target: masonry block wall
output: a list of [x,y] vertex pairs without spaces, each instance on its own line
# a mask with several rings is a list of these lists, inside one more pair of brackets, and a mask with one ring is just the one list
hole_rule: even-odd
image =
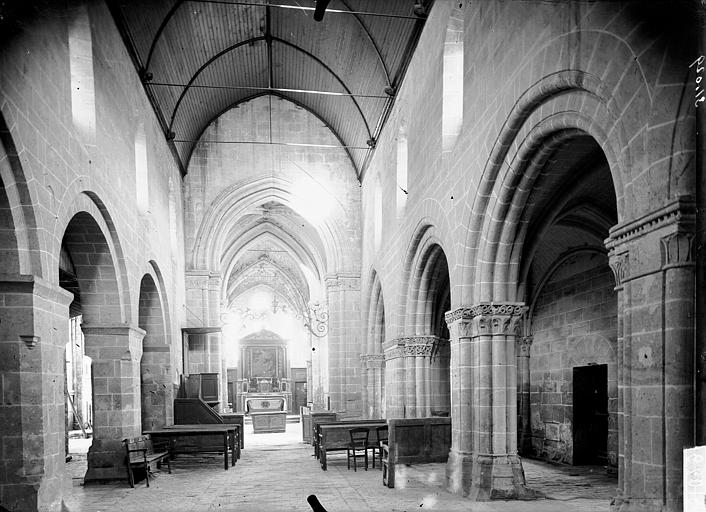
[[564,264],[544,287],[536,302],[533,318],[533,337],[530,360],[530,406],[533,455],[565,463],[573,463],[574,408],[588,405],[574,402],[573,383],[573,368],[591,365],[607,365],[608,419],[607,444],[609,465],[617,467],[618,449],[617,414],[617,298],[613,276],[605,256],[593,254],[577,258]]
[[[693,77],[685,78],[697,52],[691,20],[695,14],[685,3],[675,10],[665,1],[638,5],[625,2],[559,3],[487,1],[463,3],[463,122],[456,143],[446,154],[442,153],[444,52],[447,31],[455,2],[435,2],[390,116],[363,179],[363,277],[378,274],[385,302],[385,337],[390,347],[413,326],[404,305],[411,282],[404,262],[414,259],[415,238],[431,225],[447,259],[451,281],[451,308],[471,307],[483,301],[531,301],[515,274],[524,246],[531,246],[533,233],[496,243],[490,222],[521,232],[525,225],[507,226],[487,206],[498,204],[497,212],[522,210],[524,203],[498,203],[497,198],[509,192],[503,176],[526,167],[546,138],[572,128],[593,137],[608,161],[616,198],[618,221],[611,264],[630,285],[618,285],[617,312],[617,365],[611,397],[615,400],[617,428],[611,427],[611,444],[618,432],[618,450],[635,435],[629,416],[641,410],[640,428],[661,440],[667,431],[680,431],[686,410],[680,408],[662,424],[648,421],[649,411],[663,402],[645,400],[650,390],[641,391],[621,380],[620,365],[634,365],[640,349],[654,357],[663,335],[683,336],[683,330],[670,328],[671,316],[662,324],[653,306],[637,306],[651,289],[638,272],[657,272],[664,257],[657,254],[659,242],[643,234],[663,225],[675,230],[673,246],[679,248],[680,218],[690,218],[688,198],[694,194],[694,105],[684,99]],[[621,469],[619,506],[627,510],[680,509],[677,467],[681,449],[674,445],[672,455],[663,455],[657,447],[647,455],[645,442],[633,451],[627,447]],[[462,475],[459,486],[467,492],[472,464],[464,462],[474,452],[471,441],[462,446],[472,416],[452,417],[454,465]],[[405,410],[400,388],[406,373],[386,359],[387,413]],[[403,138],[408,149],[406,205],[398,210],[398,149]],[[651,366],[640,374],[640,385],[657,386],[670,380]],[[495,242],[504,261],[493,261],[479,250]],[[452,377],[452,402],[467,399],[456,393],[465,376]],[[690,272],[689,256],[674,256],[682,272]],[[689,287],[677,285],[680,278],[674,277],[678,300],[689,294]],[[480,269],[493,266],[508,273],[482,275]],[[656,473],[658,469],[672,468],[663,483]],[[688,357],[679,350],[670,349],[683,365]],[[659,224],[649,220],[663,210],[667,212]],[[361,292],[364,301],[373,292],[366,284]],[[375,220],[378,203],[382,209],[382,221]],[[693,323],[683,318],[683,329],[688,331]],[[376,244],[376,228],[381,231],[382,244]],[[639,333],[640,348],[634,342],[633,333]],[[467,365],[457,371],[473,371]],[[623,321],[623,314],[636,313]],[[656,489],[663,484],[670,492]]]
[[[176,369],[180,363],[179,326],[183,308],[183,258],[177,245],[180,237],[168,236],[182,230],[179,182],[181,178],[162,133],[106,5],[93,2],[56,5],[50,2],[11,7],[0,29],[0,175],[12,213],[12,224],[19,235],[10,254],[2,254],[3,290],[16,289],[15,299],[32,302],[32,284],[22,292],[15,283],[43,283],[54,293],[43,293],[45,305],[35,304],[32,315],[19,315],[4,301],[0,307],[0,323],[4,326],[0,340],[0,359],[8,361],[23,335],[34,344],[25,368],[2,367],[2,382],[42,382],[42,388],[4,388],[0,419],[3,440],[35,438],[16,453],[2,452],[29,471],[14,469],[0,477],[0,504],[7,509],[34,508],[53,511],[61,508],[64,446],[63,349],[69,335],[68,302],[58,287],[58,265],[61,241],[72,217],[82,211],[94,218],[110,248],[119,292],[114,314],[93,316],[84,320],[99,328],[137,329],[140,281],[147,272],[161,285],[162,307],[169,319],[166,325],[171,366]],[[139,379],[129,378],[130,384],[120,388],[118,407],[125,406],[132,412],[117,423],[95,431],[106,436],[140,432]],[[138,209],[135,152],[138,127],[144,131],[149,201]],[[30,422],[16,421],[15,413],[32,403],[47,409]],[[123,358],[116,355],[111,372],[119,366],[140,364]],[[110,476],[122,478],[118,453]],[[78,100],[77,89],[93,91]],[[179,382],[176,370],[168,376],[171,383]],[[94,292],[101,293],[99,280],[94,281]],[[87,349],[97,341],[87,336]],[[104,439],[108,445],[120,439]],[[85,64],[78,70],[75,61]]]

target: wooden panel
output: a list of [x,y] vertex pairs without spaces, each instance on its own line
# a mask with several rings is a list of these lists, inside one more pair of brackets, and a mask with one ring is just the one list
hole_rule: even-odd
[[254,433],[278,433],[285,432],[286,428],[286,420],[287,412],[268,412],[266,413],[252,413],[251,416],[253,424],[253,429]]

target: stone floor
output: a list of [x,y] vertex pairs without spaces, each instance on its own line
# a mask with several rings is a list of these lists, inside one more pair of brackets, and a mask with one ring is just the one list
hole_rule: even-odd
[[523,459],[527,485],[545,494],[547,498],[532,501],[476,503],[449,493],[443,487],[444,464],[428,464],[398,468],[395,489],[383,487],[379,469],[364,471],[347,470],[345,452],[335,453],[329,457],[328,471],[324,472],[312,455],[311,445],[301,443],[301,424],[288,424],[285,434],[252,434],[252,426],[246,426],[245,449],[235,467],[225,471],[222,465],[222,456],[181,456],[172,463],[172,473],[157,471],[149,489],[141,482],[133,489],[125,482],[112,484],[84,486],[82,481],[86,465],[85,452],[91,440],[71,440],[72,461],[66,464],[72,481],[71,495],[65,500],[65,510],[72,512],[144,511],[312,511],[305,498],[314,493],[329,512],[356,511],[381,511],[398,512],[415,510],[460,511],[484,512],[489,511],[526,512],[581,511],[608,511],[611,498],[615,495],[617,480],[607,476],[601,467],[575,467],[559,466]]

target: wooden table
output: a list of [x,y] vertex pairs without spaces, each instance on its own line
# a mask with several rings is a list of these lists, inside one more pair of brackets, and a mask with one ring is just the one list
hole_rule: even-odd
[[160,429],[156,429],[145,431],[142,434],[150,434],[153,438],[167,438],[169,443],[170,458],[174,460],[176,445],[176,441],[179,437],[196,436],[223,436],[224,468],[228,470],[228,451],[231,450],[232,457],[232,461],[231,465],[235,465],[236,461],[240,454],[240,444],[238,440],[240,430],[238,424],[190,424],[188,425],[176,425],[166,426]]

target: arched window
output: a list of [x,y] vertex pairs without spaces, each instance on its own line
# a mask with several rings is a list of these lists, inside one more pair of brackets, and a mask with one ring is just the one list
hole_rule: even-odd
[[463,41],[464,34],[463,25],[463,2],[457,2],[449,18],[444,46],[443,67],[443,92],[442,115],[442,151],[447,152],[452,150],[462,126],[463,114],[463,82],[464,54]]
[[73,124],[83,138],[85,144],[94,144],[96,123],[92,44],[91,28],[89,14],[86,5],[80,5],[73,10],[73,16],[69,26],[69,50],[71,85],[71,103]]
[[136,181],[136,202],[140,213],[146,213],[149,209],[148,163],[146,138],[144,126],[141,122],[135,134],[135,159]]

